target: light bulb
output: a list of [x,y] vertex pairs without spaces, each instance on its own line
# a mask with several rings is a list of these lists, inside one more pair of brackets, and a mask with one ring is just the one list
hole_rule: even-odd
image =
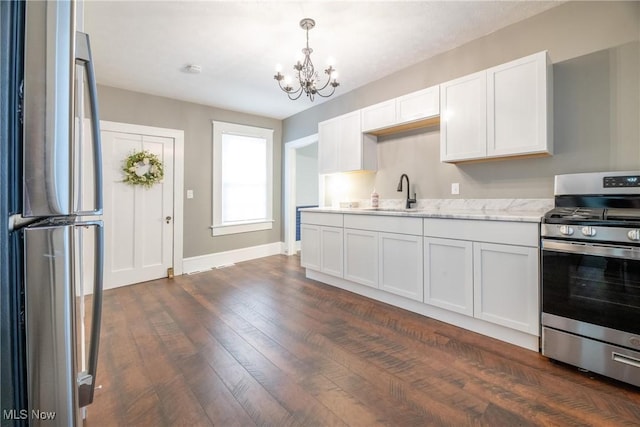
[[275,69],[276,73],[280,73],[281,72],[283,68],[281,64],[276,64]]
[[284,80],[284,81],[286,85],[290,85],[292,81],[292,79],[289,75],[285,75]]
[[338,79],[338,72],[334,70],[331,74],[331,79],[336,80]]

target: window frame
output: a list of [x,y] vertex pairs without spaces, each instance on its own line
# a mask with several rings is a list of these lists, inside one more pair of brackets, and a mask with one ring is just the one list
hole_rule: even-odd
[[[217,121],[212,121],[213,144],[213,168],[212,209],[213,215],[212,236],[217,236],[273,229],[273,215],[273,139],[274,129]],[[266,217],[261,219],[245,221],[222,222],[222,137],[226,134],[258,138],[262,138],[266,140],[266,203]]]

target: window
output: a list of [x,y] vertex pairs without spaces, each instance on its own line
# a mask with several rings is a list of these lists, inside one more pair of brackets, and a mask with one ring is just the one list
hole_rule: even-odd
[[273,193],[273,130],[229,123],[213,121],[213,221],[212,232],[214,236],[270,229],[273,227],[272,197]]

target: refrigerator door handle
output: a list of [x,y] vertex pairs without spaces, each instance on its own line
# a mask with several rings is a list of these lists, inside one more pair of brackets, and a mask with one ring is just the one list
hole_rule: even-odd
[[95,389],[95,381],[97,369],[101,322],[103,291],[104,249],[104,230],[102,221],[77,222],[74,226],[81,227],[96,227],[95,244],[94,248],[95,254],[95,261],[93,299],[91,330],[87,371],[79,374],[77,379],[79,394],[78,392],[79,407],[83,407],[92,403]]
[[101,215],[103,212],[103,199],[102,190],[103,186],[102,169],[102,157],[100,127],[100,122],[98,108],[97,88],[96,84],[94,68],[90,46],[89,35],[81,32],[76,32],[76,63],[84,66],[86,73],[89,92],[89,101],[91,112],[91,130],[93,146],[95,183],[94,199],[94,210],[77,212],[77,215],[83,216],[92,215]]

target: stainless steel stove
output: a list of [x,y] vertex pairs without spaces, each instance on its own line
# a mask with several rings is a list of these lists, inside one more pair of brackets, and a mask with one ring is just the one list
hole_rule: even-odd
[[555,208],[545,214],[541,228],[542,292],[542,351],[545,356],[623,381],[640,386],[640,171],[576,174],[555,176]]

